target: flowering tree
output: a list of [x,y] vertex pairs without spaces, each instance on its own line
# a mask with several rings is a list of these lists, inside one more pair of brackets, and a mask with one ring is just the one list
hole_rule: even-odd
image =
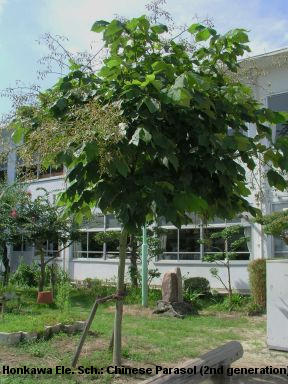
[[10,265],[8,256],[7,251],[7,246],[10,244],[16,243],[22,240],[22,235],[17,226],[15,218],[17,217],[17,208],[28,203],[30,199],[30,194],[26,192],[24,185],[17,184],[9,185],[3,182],[0,186],[0,237],[1,259],[2,263],[4,267],[3,282],[5,286],[8,283],[10,271]]
[[[119,294],[123,291],[127,237],[127,233],[134,233],[146,223],[163,217],[178,227],[191,221],[190,212],[210,217],[216,216],[227,218],[235,216],[239,212],[248,211],[255,215],[257,210],[251,206],[246,198],[250,193],[246,169],[253,170],[256,166],[255,159],[263,155],[267,165],[267,175],[270,185],[283,190],[288,186],[279,171],[287,168],[285,157],[288,153],[288,142],[282,142],[281,147],[273,147],[269,125],[286,121],[286,115],[265,109],[255,101],[249,88],[228,74],[238,72],[237,58],[249,50],[247,35],[243,29],[236,29],[221,35],[212,28],[197,24],[191,25],[186,32],[191,35],[195,50],[191,50],[176,38],[166,38],[167,27],[162,24],[152,25],[145,16],[128,20],[96,21],[91,29],[95,32],[103,32],[103,40],[109,53],[100,71],[96,73],[86,70],[79,65],[72,64],[70,73],[59,80],[52,89],[40,95],[38,105],[22,109],[14,123],[14,137],[17,142],[24,136],[26,153],[37,152],[46,163],[56,162],[65,164],[69,170],[67,190],[62,194],[62,203],[80,219],[90,214],[93,207],[97,206],[104,212],[115,212],[123,227],[120,239],[120,251],[117,289]],[[116,304],[114,335],[114,365],[121,365],[121,328],[123,301],[119,300]],[[256,125],[257,135],[251,138],[246,135],[248,122]],[[273,154],[273,168],[271,168],[271,147]]]
[[[44,190],[44,195],[37,196],[34,200],[30,198],[17,203],[15,208],[12,213],[12,220],[18,234],[26,241],[30,243],[33,243],[40,259],[40,264],[39,291],[43,291],[45,282],[46,271],[45,271],[47,264],[59,256],[61,251],[70,245],[73,241],[78,239],[79,235],[77,228],[71,216],[68,217],[63,214],[63,210],[50,202],[47,192]],[[44,246],[48,240],[58,245],[58,250],[50,257],[46,257],[46,249]]]

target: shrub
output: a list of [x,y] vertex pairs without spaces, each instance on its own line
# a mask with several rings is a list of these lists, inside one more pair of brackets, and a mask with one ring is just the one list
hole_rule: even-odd
[[110,284],[105,281],[96,278],[89,281],[89,289],[91,290],[92,294],[95,298],[99,298],[108,296],[113,294],[116,292],[116,288],[115,286]]
[[248,266],[249,278],[251,293],[254,303],[258,306],[262,308],[266,308],[266,260],[261,259],[257,259],[250,262]]
[[210,292],[210,286],[209,282],[206,278],[202,277],[193,277],[184,280],[184,291],[189,294],[194,292],[198,293],[202,295],[208,295]]
[[71,287],[70,283],[66,281],[63,281],[58,285],[57,290],[56,299],[55,301],[58,308],[65,312],[69,310],[70,306]]
[[54,274],[54,279],[56,284],[58,284],[66,282],[71,282],[71,278],[69,275],[63,268],[56,264],[52,265],[53,264],[48,264],[46,268],[46,283],[48,286],[51,282],[52,278],[52,274]]
[[260,306],[254,302],[250,302],[247,306],[247,315],[250,316],[259,316],[263,314],[264,312],[263,307]]
[[[11,278],[11,283],[17,286],[22,287],[20,286],[27,287],[37,287],[39,279],[40,271],[40,266],[35,262],[30,265],[24,263],[20,263],[16,271]],[[49,286],[51,282],[51,275],[53,269],[54,273],[54,279],[56,284],[64,282],[69,282],[70,278],[68,274],[62,268],[57,265],[52,266],[51,264],[47,265],[46,272],[46,276],[45,286]]]
[[14,284],[18,286],[22,286],[35,287],[38,285],[38,281],[40,270],[39,266],[35,263],[33,263],[30,265],[24,263],[20,263],[16,271],[12,276],[10,280],[12,284]]
[[185,291],[183,297],[184,297],[184,301],[188,302],[192,304],[194,309],[198,310],[202,309],[201,298],[202,294],[195,291],[193,292],[189,292]]

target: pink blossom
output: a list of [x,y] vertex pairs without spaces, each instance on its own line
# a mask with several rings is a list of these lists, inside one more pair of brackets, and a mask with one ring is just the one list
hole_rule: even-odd
[[14,218],[18,217],[17,216],[17,212],[16,209],[12,209],[10,213],[10,215]]

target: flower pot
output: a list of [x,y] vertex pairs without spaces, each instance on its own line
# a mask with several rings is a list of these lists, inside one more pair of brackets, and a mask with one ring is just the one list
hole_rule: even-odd
[[41,291],[43,292],[38,292],[37,303],[40,303],[49,304],[53,303],[53,295],[51,291]]

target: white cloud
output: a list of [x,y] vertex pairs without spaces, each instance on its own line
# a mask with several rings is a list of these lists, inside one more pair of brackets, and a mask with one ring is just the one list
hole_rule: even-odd
[[67,36],[71,42],[72,46],[75,50],[82,50],[89,47],[90,42],[93,40],[100,41],[100,35],[93,33],[90,30],[94,22],[101,19],[110,20],[117,14],[124,16],[130,17],[145,13],[145,0],[138,0],[136,3],[135,0],[106,0],[102,1],[94,0],[45,0],[41,16],[47,26],[47,31]]
[[[266,0],[180,0],[167,0],[167,8],[179,24],[193,23],[193,18],[196,14],[201,20],[207,17],[212,19],[216,28],[222,32],[238,27],[243,27],[250,31],[251,46],[254,55],[273,50],[288,45],[288,16],[277,10],[277,6],[268,8]],[[75,50],[82,50],[88,47],[91,40],[99,41],[99,35],[89,32],[94,21],[101,19],[111,20],[116,13],[129,17],[145,14],[145,5],[148,0],[78,0],[44,0],[41,18],[49,31],[70,37],[71,45]],[[4,1],[0,0],[0,5]]]
[[[241,27],[250,31],[249,33],[253,54],[257,54],[283,47],[288,45],[287,33],[288,29],[288,15],[277,9],[277,4],[267,7],[268,2],[265,0],[244,0],[240,1],[230,0],[194,0],[190,1],[184,0],[178,0],[176,10],[177,15],[182,22],[187,21],[187,15],[193,15],[197,14],[200,18],[210,17],[214,23],[216,28],[223,32],[233,28]],[[170,0],[169,5],[170,10],[175,7]]]

